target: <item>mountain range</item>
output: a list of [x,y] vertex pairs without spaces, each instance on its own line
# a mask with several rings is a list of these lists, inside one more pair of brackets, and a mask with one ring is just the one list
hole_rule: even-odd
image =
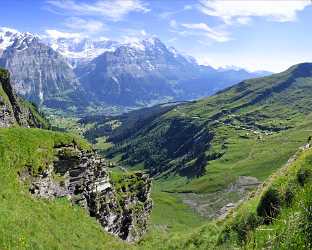
[[173,48],[169,48],[157,38],[153,37],[140,41],[129,43],[118,42],[105,39],[94,40],[87,38],[70,38],[62,37],[54,38],[19,32],[8,28],[0,28],[0,66],[6,68],[11,72],[15,90],[21,95],[37,104],[57,109],[82,110],[90,106],[102,106],[140,107],[175,100],[191,100],[210,95],[223,88],[246,79],[270,74],[267,72],[251,72],[241,69],[215,69],[211,67],[200,65],[191,57],[182,55]]

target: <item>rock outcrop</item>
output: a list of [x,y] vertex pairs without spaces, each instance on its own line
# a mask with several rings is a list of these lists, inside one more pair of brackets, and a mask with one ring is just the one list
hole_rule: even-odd
[[150,197],[151,181],[148,176],[141,173],[128,174],[115,181],[112,181],[106,167],[105,161],[93,152],[86,152],[79,149],[74,144],[70,145],[60,145],[55,147],[55,159],[52,165],[48,169],[43,170],[36,174],[32,173],[31,168],[26,168],[23,172],[19,173],[22,180],[30,184],[29,191],[36,197],[53,199],[59,197],[67,197],[73,204],[77,204],[85,208],[92,217],[95,217],[105,230],[119,237],[124,240],[131,242],[140,239],[147,229],[147,221],[152,209],[152,201]]
[[10,80],[10,75],[8,71],[0,68],[0,128],[4,127],[8,127],[12,126],[17,125],[25,127],[43,127],[47,126],[42,123],[44,120],[40,115],[37,110],[32,104],[22,100],[21,98],[16,95],[12,88]]

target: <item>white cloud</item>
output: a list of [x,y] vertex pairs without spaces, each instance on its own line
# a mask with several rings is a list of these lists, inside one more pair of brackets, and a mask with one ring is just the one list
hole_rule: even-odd
[[174,16],[175,15],[181,12],[180,10],[178,11],[169,11],[163,12],[158,15],[161,19],[167,19]]
[[239,17],[236,19],[237,23],[244,25],[246,25],[250,23],[251,22],[251,18],[249,17]]
[[251,20],[240,18],[257,17],[265,17],[271,20],[280,22],[284,22],[295,21],[297,17],[297,12],[301,11],[307,6],[311,5],[311,0],[278,0],[280,1],[264,0],[251,1],[241,0],[229,0],[225,1],[211,0],[200,0],[198,7],[200,11],[207,15],[219,17],[227,24],[232,24],[236,22],[243,24],[247,23]]
[[146,6],[141,0],[98,0],[92,3],[88,2],[79,2],[75,0],[49,0],[45,2],[57,10],[64,12],[65,10],[69,15],[84,16],[98,16],[107,18],[113,21],[119,21],[123,19],[128,13],[133,12],[142,12],[144,13],[150,11]]
[[170,27],[174,28],[178,28],[176,27],[178,26],[176,20],[170,20],[170,24],[169,22]]
[[228,33],[225,31],[220,31],[210,27],[207,24],[203,23],[192,23],[190,24],[182,24],[181,26],[188,29],[201,31],[201,34],[218,42],[225,42],[230,40],[230,38],[229,33]]
[[149,38],[154,36],[151,34],[150,34],[143,29],[139,30],[133,29],[127,28],[129,29],[123,29],[122,31],[123,35],[117,39],[120,43],[139,43],[141,40]]
[[185,5],[183,9],[186,10],[192,10],[193,9],[192,5]]
[[174,37],[167,40],[168,43],[173,43],[177,41],[178,40],[177,37]]
[[0,31],[5,32],[18,33],[19,31],[15,29],[7,27],[2,26],[1,28],[0,26]]
[[45,32],[49,38],[55,39],[62,38],[81,38],[83,35],[80,33],[63,32],[61,31],[49,29],[47,30],[45,30]]
[[76,17],[71,17],[67,19],[66,18],[64,25],[68,28],[73,30],[77,30],[82,31],[86,33],[93,33],[98,32],[103,30],[107,30],[107,28],[102,22],[94,20],[88,20]]
[[121,41],[123,42],[121,43],[129,44],[138,43],[142,40],[141,39],[137,37],[123,36]]
[[188,11],[193,9],[193,6],[191,5],[186,5],[182,8],[184,9],[180,9],[172,11],[166,11],[158,14],[159,17],[163,19],[167,19],[183,12]]

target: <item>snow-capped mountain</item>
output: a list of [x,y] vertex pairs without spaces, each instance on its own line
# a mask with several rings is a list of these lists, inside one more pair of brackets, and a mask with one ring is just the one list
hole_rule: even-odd
[[27,48],[28,44],[32,42],[33,39],[38,39],[39,37],[28,32],[24,33],[18,32],[17,30],[5,27],[0,27],[0,56],[3,52],[3,51],[12,45],[20,50]]
[[160,102],[176,98],[179,89],[176,85],[180,79],[194,77],[198,69],[197,65],[191,63],[182,56],[169,50],[158,38],[149,38],[144,40],[130,43],[122,44],[113,51],[104,53],[94,59],[88,64],[77,67],[75,71],[83,87],[88,91],[92,93],[97,100],[114,104],[134,106],[140,104],[149,104],[155,102]]
[[168,48],[161,40],[155,37],[150,37],[142,40],[134,39],[118,42],[107,39],[101,39],[93,40],[89,38],[73,37],[54,37],[40,36],[29,33],[24,33],[8,28],[0,28],[0,67],[4,67],[10,70],[16,91],[21,95],[39,104],[59,108],[80,106],[85,107],[90,103],[127,106],[148,105],[171,100],[188,100],[209,95],[223,88],[245,79],[260,75],[248,72],[242,69],[237,71],[230,69],[218,70],[208,66],[200,66],[193,57],[184,55],[172,47]]
[[57,96],[62,96],[64,92],[68,91],[70,92],[76,89],[79,85],[72,68],[64,57],[42,42],[39,36],[34,35],[30,33],[23,33],[12,29],[4,28],[0,28],[0,46],[1,50],[0,59],[0,66],[8,69],[11,73],[14,87],[17,93],[39,104],[41,104]]
[[115,104],[127,106],[146,105],[172,100],[187,100],[209,95],[223,88],[247,78],[253,77],[253,74],[246,71],[239,71],[236,75],[235,71],[219,71],[211,67],[198,65],[194,58],[183,55],[173,48],[169,48],[156,37],[152,37],[139,41],[121,44],[114,50],[105,52],[88,63],[79,66],[74,70],[84,89],[89,92],[93,99],[110,104]]
[[70,38],[66,37],[60,37],[56,38],[46,38],[42,40],[57,52],[58,52],[68,59],[72,66],[76,68],[77,64],[90,61],[101,54],[107,51],[114,51],[119,44],[119,43],[115,41],[109,40],[105,38],[94,40],[89,38],[71,37]]

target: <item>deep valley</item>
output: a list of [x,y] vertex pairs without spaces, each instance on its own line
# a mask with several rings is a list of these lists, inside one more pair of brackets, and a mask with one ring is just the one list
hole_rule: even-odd
[[184,250],[201,249],[231,250],[237,249],[312,250],[312,55],[309,49],[312,39],[308,32],[312,17],[312,4],[310,0],[290,1],[254,1],[182,0],[162,1],[140,0],[78,0],[8,1],[1,2],[0,29],[0,250],[82,249]]

